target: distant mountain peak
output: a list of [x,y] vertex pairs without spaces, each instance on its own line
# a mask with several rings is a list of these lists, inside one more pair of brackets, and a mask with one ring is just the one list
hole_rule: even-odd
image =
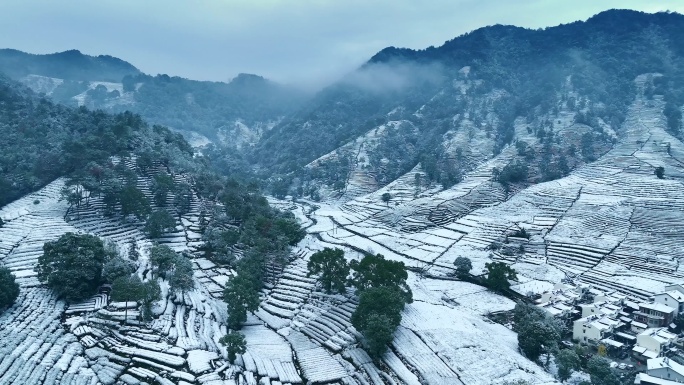
[[245,84],[256,83],[267,82],[269,81],[265,78],[261,76],[253,74],[244,73],[240,73],[229,82],[232,84]]
[[107,55],[91,56],[74,49],[48,54],[31,54],[13,49],[0,49],[0,70],[4,72],[11,77],[17,79],[32,74],[69,80],[88,81],[106,81],[119,82],[125,75],[136,75],[141,72],[130,63],[115,57]]

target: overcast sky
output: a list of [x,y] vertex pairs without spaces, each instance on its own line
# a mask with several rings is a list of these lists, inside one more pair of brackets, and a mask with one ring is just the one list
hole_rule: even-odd
[[598,12],[612,8],[628,8],[652,12],[668,10],[684,13],[684,0],[232,0],[0,0],[0,47],[17,49],[33,53],[47,53],[75,49],[91,55],[108,54],[129,61],[144,72],[152,74],[163,73],[201,80],[229,80],[240,72],[255,73],[284,83],[324,84],[353,69],[387,46],[407,47],[417,49],[440,44],[461,34],[486,25],[505,24],[536,28],[585,19]]

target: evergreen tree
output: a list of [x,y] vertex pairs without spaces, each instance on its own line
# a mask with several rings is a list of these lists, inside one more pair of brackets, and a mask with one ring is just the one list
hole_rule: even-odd
[[232,278],[228,283],[224,291],[224,301],[226,302],[228,311],[228,324],[230,329],[238,329],[240,325],[246,321],[247,317],[247,312],[255,311],[258,307],[259,303],[259,299],[258,292],[254,290],[254,286],[250,279],[244,275],[239,275]]
[[367,255],[360,261],[351,261],[350,266],[354,271],[352,280],[352,284],[361,292],[370,288],[387,287],[395,287],[400,289],[408,303],[412,302],[412,294],[410,289],[406,283],[408,276],[405,266],[403,262],[386,260],[380,253],[376,255]]
[[[127,276],[122,276],[113,281],[111,297],[114,301],[133,302],[141,301],[144,299],[145,291],[144,284],[137,275],[131,275]],[[128,319],[127,315],[128,309],[128,303],[125,308],[125,313],[124,322],[127,323]]]
[[167,246],[163,245],[154,245],[150,250],[149,258],[152,265],[154,271],[156,271],[158,275],[165,276],[173,267],[177,257],[177,253]]
[[570,349],[563,349],[556,355],[556,359],[555,361],[558,367],[558,374],[559,380],[563,382],[570,378],[573,371],[580,370],[580,366],[581,362],[579,357],[576,352]]
[[467,277],[469,273],[472,269],[472,263],[469,258],[465,257],[457,257],[454,262],[454,266],[456,267],[456,274],[460,277]]
[[14,276],[9,269],[3,266],[0,266],[0,310],[13,304],[20,292],[20,288],[18,284],[15,280]]
[[66,233],[57,240],[45,243],[43,247],[43,254],[39,257],[36,269],[40,281],[44,282],[59,295],[70,301],[82,300],[94,294],[102,281],[102,270],[107,258],[107,254],[103,242],[97,237],[90,235],[81,235],[73,233]]
[[120,193],[119,200],[121,206],[121,213],[125,218],[129,215],[134,215],[139,220],[144,220],[151,211],[151,207],[148,200],[142,192],[138,188],[131,184],[126,184]]
[[157,238],[161,237],[164,233],[170,231],[175,230],[176,222],[174,218],[165,210],[158,210],[153,212],[147,219],[144,229],[144,232],[151,238]]
[[178,254],[174,262],[174,267],[172,272],[169,277],[169,283],[172,291],[181,291],[182,294],[195,288],[195,284],[193,276],[192,263],[186,258]]
[[237,354],[244,354],[246,351],[246,344],[245,337],[242,333],[231,331],[219,340],[222,345],[226,346],[228,355],[228,361],[232,364],[234,364]]
[[510,288],[509,280],[513,280],[517,279],[517,274],[515,270],[505,263],[501,262],[493,262],[484,264],[487,271],[487,279],[486,281],[489,288],[495,291],[502,291]]
[[314,274],[320,274],[320,279],[326,293],[330,294],[333,290],[339,293],[344,293],[346,290],[345,285],[350,269],[344,256],[343,250],[339,249],[334,249],[326,248],[323,250],[315,253],[311,256],[307,266],[308,270],[307,276]]

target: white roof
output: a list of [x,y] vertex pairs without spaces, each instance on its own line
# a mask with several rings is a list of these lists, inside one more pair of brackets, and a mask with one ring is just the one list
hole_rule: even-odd
[[640,303],[639,306],[648,309],[662,312],[667,313],[671,313],[675,311],[675,309],[669,306],[663,304],[657,303]]
[[632,326],[637,327],[642,329],[646,329],[647,327],[647,325],[646,324],[635,321],[634,320],[631,324]]
[[684,302],[684,293],[682,293],[676,290],[672,290],[662,293],[658,294],[661,295],[668,295],[674,299],[679,302]]
[[632,341],[636,339],[636,337],[622,332],[618,332],[614,334],[621,337]]
[[651,337],[660,343],[665,343],[676,339],[677,335],[676,335],[667,331],[666,332],[666,328],[651,328],[645,330],[638,335],[641,336],[649,336]]
[[681,383],[663,379],[651,376],[645,373],[638,373],[635,379],[635,384],[641,384],[643,380],[643,382],[647,382],[652,384],[661,385],[681,385]]
[[658,357],[660,358],[655,358],[647,360],[647,368],[649,371],[652,370],[664,368],[668,368],[678,373],[679,374],[684,376],[684,366],[666,357]]
[[614,346],[615,347],[620,348],[625,345],[624,344],[616,341],[609,338],[605,338],[600,341],[608,345]]

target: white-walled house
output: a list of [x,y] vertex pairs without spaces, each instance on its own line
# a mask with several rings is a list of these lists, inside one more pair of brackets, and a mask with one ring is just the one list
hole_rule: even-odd
[[658,357],[660,358],[650,359],[647,362],[647,374],[652,377],[668,380],[677,382],[684,383],[684,366],[666,357]]
[[665,286],[664,290],[665,292],[674,290],[679,292],[684,293],[684,285],[682,284],[673,284]]
[[654,302],[668,306],[675,309],[675,316],[684,312],[684,293],[677,290],[671,290],[661,293],[654,295]]
[[660,356],[673,344],[677,337],[675,334],[668,332],[666,328],[650,328],[637,335],[637,344],[633,349],[633,351],[643,356],[650,358],[654,358]]
[[612,334],[615,328],[623,324],[616,320],[606,316],[601,316],[593,315],[587,317],[581,318],[573,322],[573,339],[580,342],[587,342],[591,341],[596,342],[608,337]]
[[601,302],[596,302],[589,304],[580,304],[579,306],[581,310],[581,317],[587,317],[592,315],[596,315],[600,316],[605,315],[615,318],[617,318],[621,309],[620,307],[609,303]]

